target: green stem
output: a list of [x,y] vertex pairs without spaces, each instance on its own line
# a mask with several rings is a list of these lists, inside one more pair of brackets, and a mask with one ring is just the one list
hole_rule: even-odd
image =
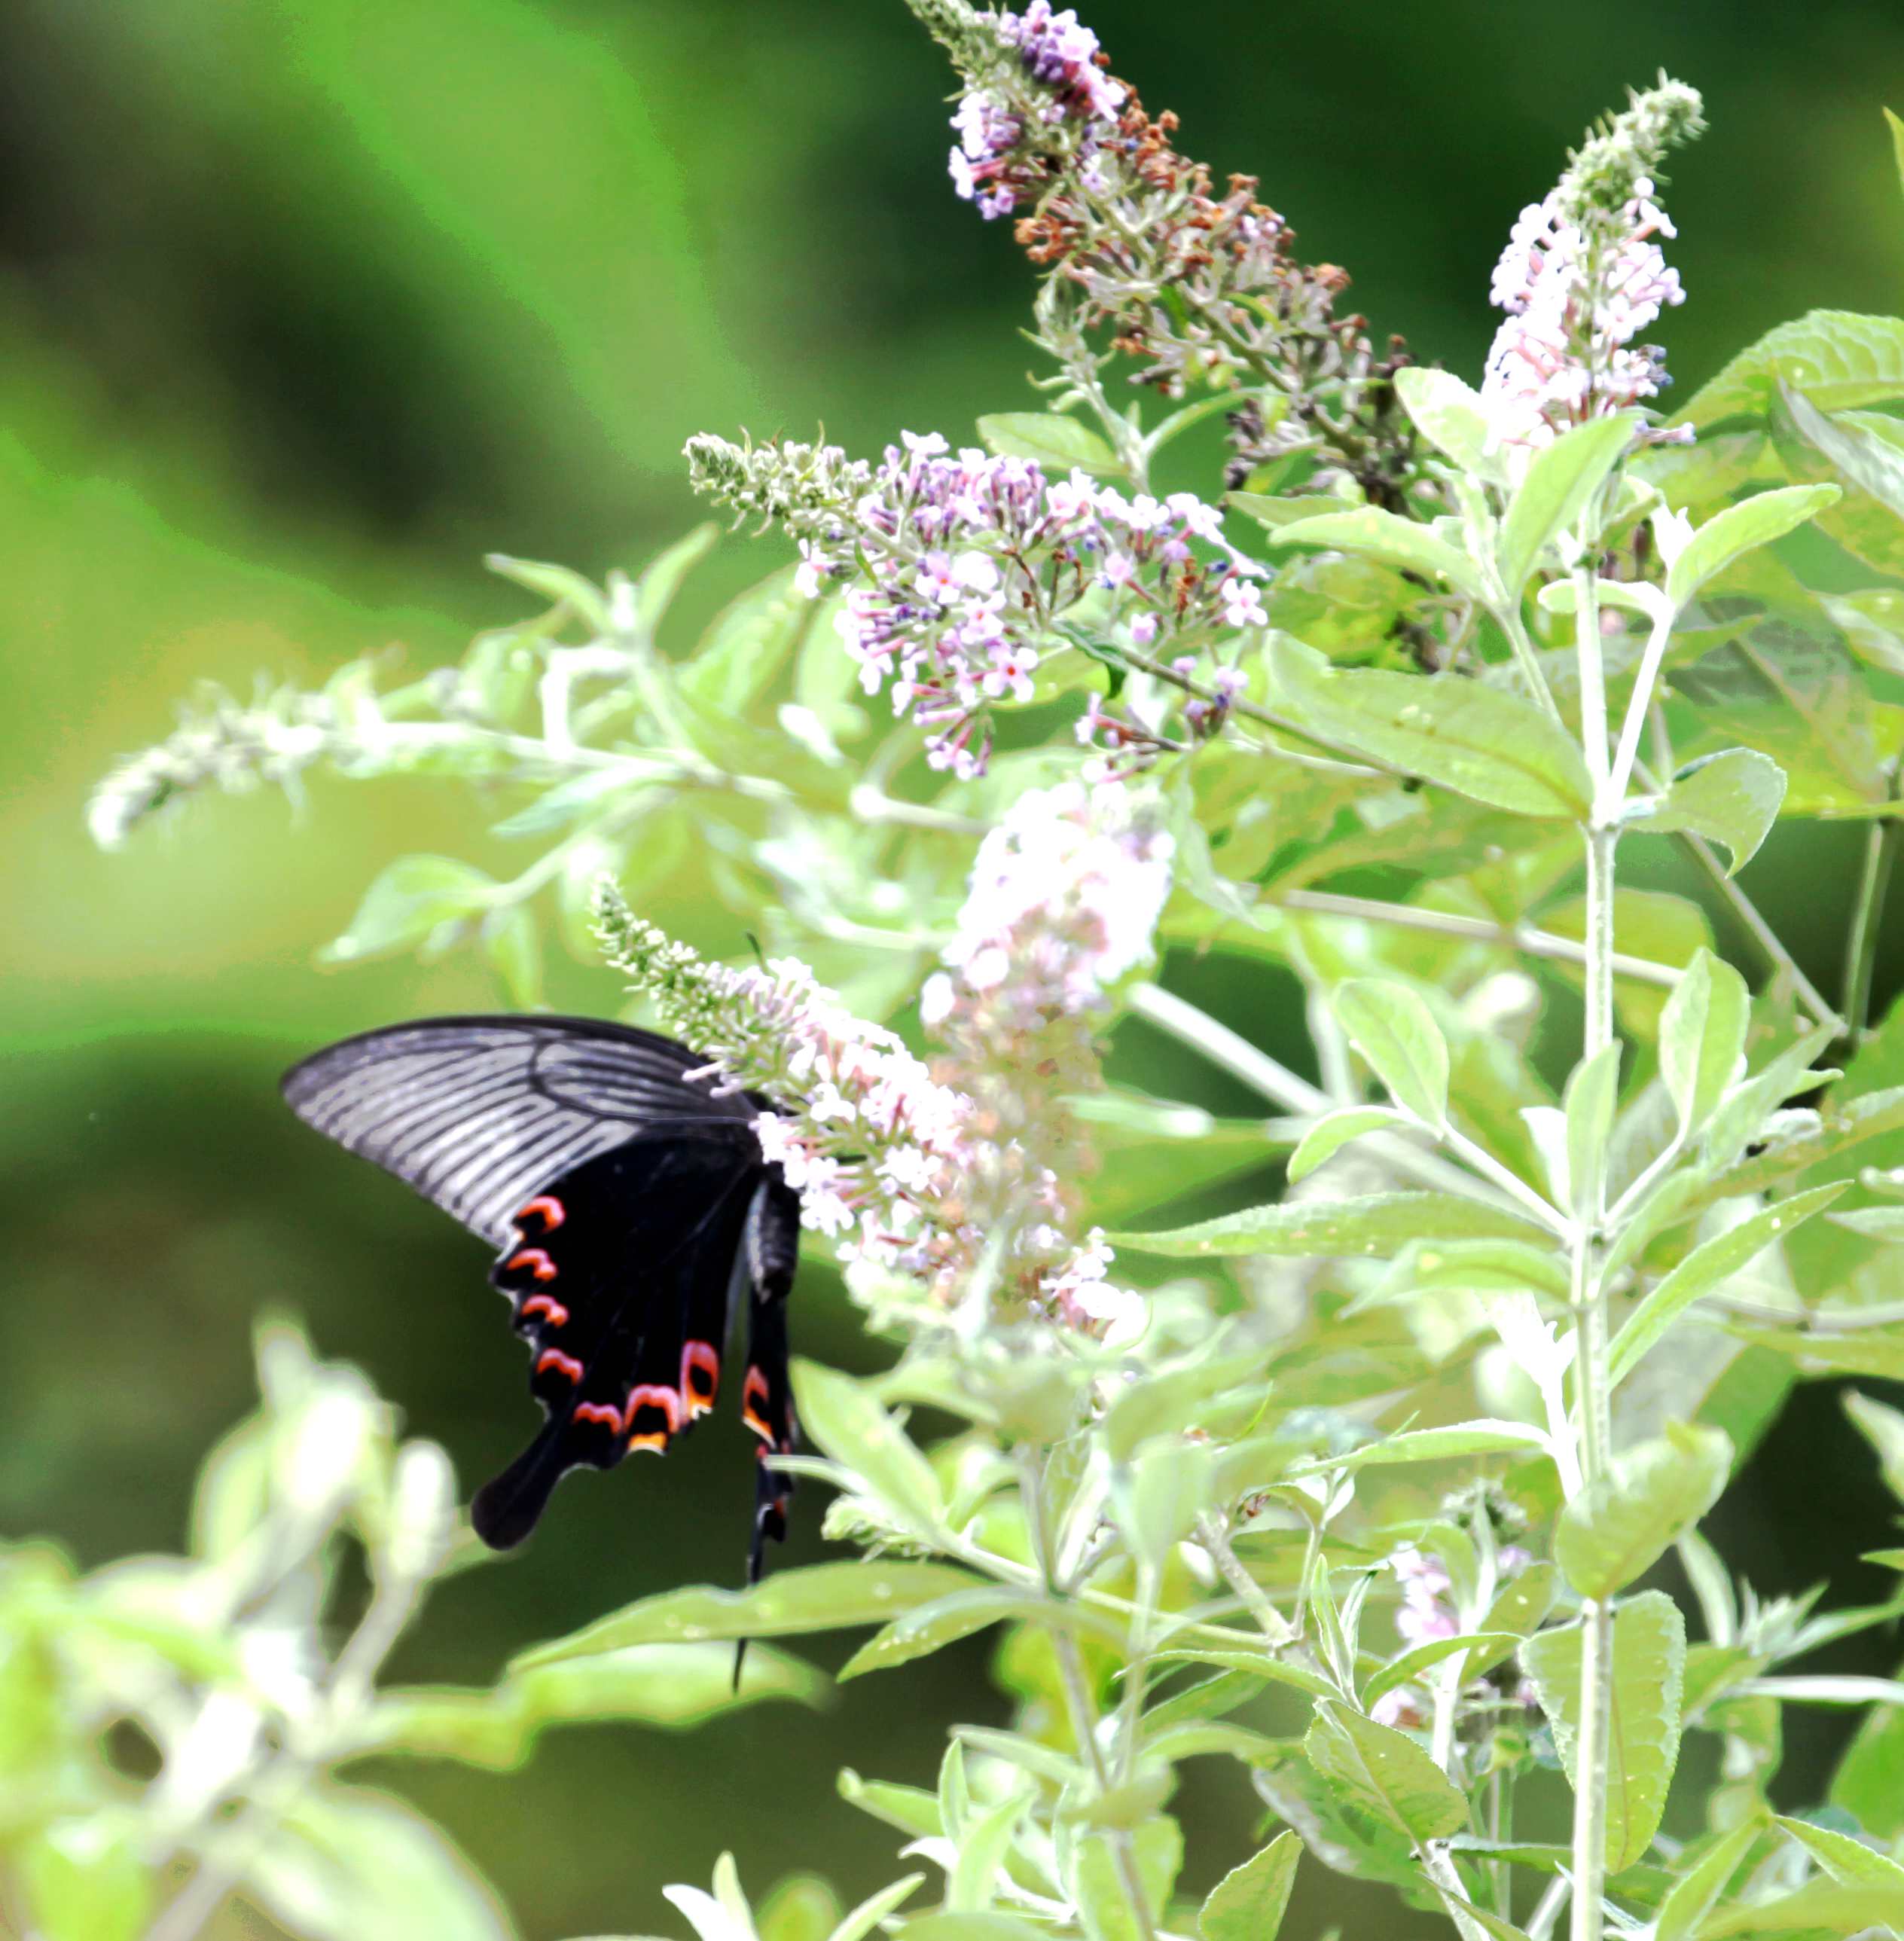
[[[1609,1602],[1596,1600],[1583,1606],[1583,1646],[1575,1762],[1571,1941],[1602,1941],[1611,1692],[1612,1610]],[[1571,1288],[1575,1325],[1575,1405],[1579,1425],[1582,1487],[1590,1488],[1607,1472],[1612,1440],[1606,1299],[1595,1262],[1597,1221],[1577,1215],[1571,1250]],[[1583,1057],[1591,1059],[1613,1041],[1612,982],[1613,908],[1618,830],[1597,822],[1587,831],[1587,973]],[[1608,802],[1601,812],[1617,814],[1617,804]]]
[[1867,830],[1866,852],[1847,941],[1843,1013],[1844,1037],[1855,1051],[1867,1029],[1875,959],[1889,885],[1903,827],[1896,818],[1888,816],[1874,821]]
[[1532,698],[1552,722],[1563,727],[1565,723],[1526,628],[1518,605],[1502,601],[1499,606],[1490,602],[1490,610],[1506,635],[1517,665]]

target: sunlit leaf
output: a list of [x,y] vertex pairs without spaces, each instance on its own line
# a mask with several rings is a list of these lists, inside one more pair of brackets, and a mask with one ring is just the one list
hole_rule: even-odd
[[1655,832],[1687,831],[1722,845],[1729,852],[1728,875],[1735,875],[1753,857],[1776,821],[1788,788],[1784,773],[1769,757],[1753,750],[1733,749],[1703,757],[1673,780],[1664,797],[1631,827]]
[[1554,1557],[1575,1589],[1588,1597],[1605,1599],[1638,1578],[1666,1551],[1682,1530],[1697,1523],[1716,1500],[1729,1475],[1733,1451],[1728,1438],[1715,1428],[1669,1424],[1667,1435],[1617,1453],[1605,1475],[1567,1502],[1555,1527]]
[[1353,979],[1340,984],[1333,995],[1332,1007],[1343,1029],[1399,1107],[1429,1126],[1440,1126],[1446,1118],[1450,1065],[1447,1047],[1428,1006],[1413,990],[1392,980]]
[[1676,608],[1686,606],[1706,582],[1751,551],[1786,535],[1838,500],[1839,488],[1829,485],[1801,485],[1773,488],[1717,512],[1696,530],[1669,568],[1665,586],[1669,601]]
[[1342,1704],[1327,1700],[1320,1703],[1303,1742],[1305,1753],[1318,1773],[1352,1802],[1415,1842],[1446,1838],[1467,1826],[1466,1800],[1423,1747],[1404,1733],[1377,1723]]
[[1125,468],[1104,437],[1077,420],[1054,413],[1014,412],[983,415],[976,421],[980,438],[994,455],[1031,460],[1059,475],[1074,468],[1095,474],[1120,475]]
[[1276,1203],[1178,1228],[1150,1233],[1118,1232],[1110,1236],[1116,1246],[1174,1257],[1243,1255],[1389,1257],[1420,1240],[1536,1237],[1543,1230],[1490,1203],[1450,1194],[1401,1193],[1368,1195],[1349,1201]]
[[1618,413],[1574,426],[1537,453],[1514,496],[1502,524],[1497,556],[1501,580],[1511,601],[1517,598],[1546,547],[1563,531],[1570,530],[1631,442],[1638,424],[1637,414]]
[[[1681,1700],[1685,1657],[1685,1620],[1670,1597],[1648,1591],[1621,1603],[1614,1613],[1610,1715],[1607,1722],[1606,1865],[1614,1875],[1642,1859],[1659,1827],[1679,1747]],[[1583,1636],[1580,1625],[1539,1633],[1521,1646],[1520,1659],[1549,1722],[1570,1783],[1576,1783]]]
[[1227,1872],[1205,1900],[1197,1919],[1203,1941],[1275,1941],[1288,1903],[1301,1851],[1301,1842],[1294,1831],[1286,1829],[1252,1858]]
[[923,1533],[938,1527],[944,1513],[937,1481],[930,1464],[864,1384],[820,1364],[796,1359],[793,1367],[793,1387],[800,1420],[811,1441],[850,1471],[912,1527]]
[[1771,411],[1780,381],[1803,392],[1819,409],[1832,411],[1882,402],[1904,396],[1904,319],[1819,309],[1774,329],[1731,361],[1677,414],[1674,422],[1701,426],[1740,414],[1763,417]]

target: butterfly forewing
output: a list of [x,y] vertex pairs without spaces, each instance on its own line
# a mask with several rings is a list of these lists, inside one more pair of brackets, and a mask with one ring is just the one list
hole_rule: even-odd
[[711,1078],[687,1077],[707,1062],[664,1038],[601,1021],[555,1017],[426,1019],[369,1033],[326,1048],[293,1068],[283,1082],[287,1102],[313,1127],[394,1174],[498,1248],[512,1236],[512,1216],[544,1184],[642,1133],[706,1123],[744,1123],[757,1115],[760,1103],[741,1094],[717,1094]]
[[[530,1386],[548,1417],[528,1448],[475,1498],[472,1521],[485,1542],[506,1548],[530,1533],[561,1475],[574,1466],[612,1467],[632,1451],[664,1453],[729,1386],[762,1445],[750,1576],[758,1576],[765,1540],[784,1535],[789,1488],[770,1460],[794,1446],[784,1310],[797,1254],[799,1200],[764,1159],[751,1124],[766,1102],[750,1095],[717,1093],[688,1049],[631,1028],[576,1018],[466,1018],[420,1021],[344,1041],[296,1066],[283,1082],[287,1100],[313,1127],[396,1175],[500,1249],[491,1281],[508,1296],[531,1354]],[[744,1294],[749,1304],[748,1362],[740,1383],[724,1383],[723,1364],[732,1307]]]

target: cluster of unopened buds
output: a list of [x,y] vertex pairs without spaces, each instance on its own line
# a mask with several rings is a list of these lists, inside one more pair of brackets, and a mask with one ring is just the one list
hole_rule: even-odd
[[[1084,602],[1096,601],[1093,628],[1122,628],[1132,646],[1146,653],[1166,631],[1259,625],[1265,618],[1255,567],[1224,539],[1219,512],[1189,493],[1129,496],[1080,472],[1053,481],[1035,462],[968,448],[954,453],[940,436],[907,434],[888,451],[850,513],[807,522],[796,583],[808,595],[869,570],[873,583],[849,585],[837,625],[869,695],[889,686],[894,708],[928,731],[928,760],[964,778],[983,773],[990,751],[992,704],[1031,700],[1041,652],[1049,652],[1058,622]],[[1199,557],[1193,541],[1216,552],[1220,564]]]
[[1031,0],[1022,15],[1006,11],[979,17],[996,43],[998,60],[963,96],[952,124],[959,139],[950,153],[949,167],[958,194],[974,203],[988,221],[1011,212],[1035,195],[1050,173],[1054,157],[1063,155],[1072,166],[1089,169],[1099,148],[1117,133],[1119,112],[1128,90],[1104,72],[1105,59],[1096,35],[1069,8],[1054,12],[1047,0]]

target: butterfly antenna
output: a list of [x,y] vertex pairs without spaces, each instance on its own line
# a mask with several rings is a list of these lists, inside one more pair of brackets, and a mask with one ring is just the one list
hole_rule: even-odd
[[737,1640],[732,1680],[731,1691],[737,1695],[739,1689],[742,1670],[749,1640],[744,1637]]

